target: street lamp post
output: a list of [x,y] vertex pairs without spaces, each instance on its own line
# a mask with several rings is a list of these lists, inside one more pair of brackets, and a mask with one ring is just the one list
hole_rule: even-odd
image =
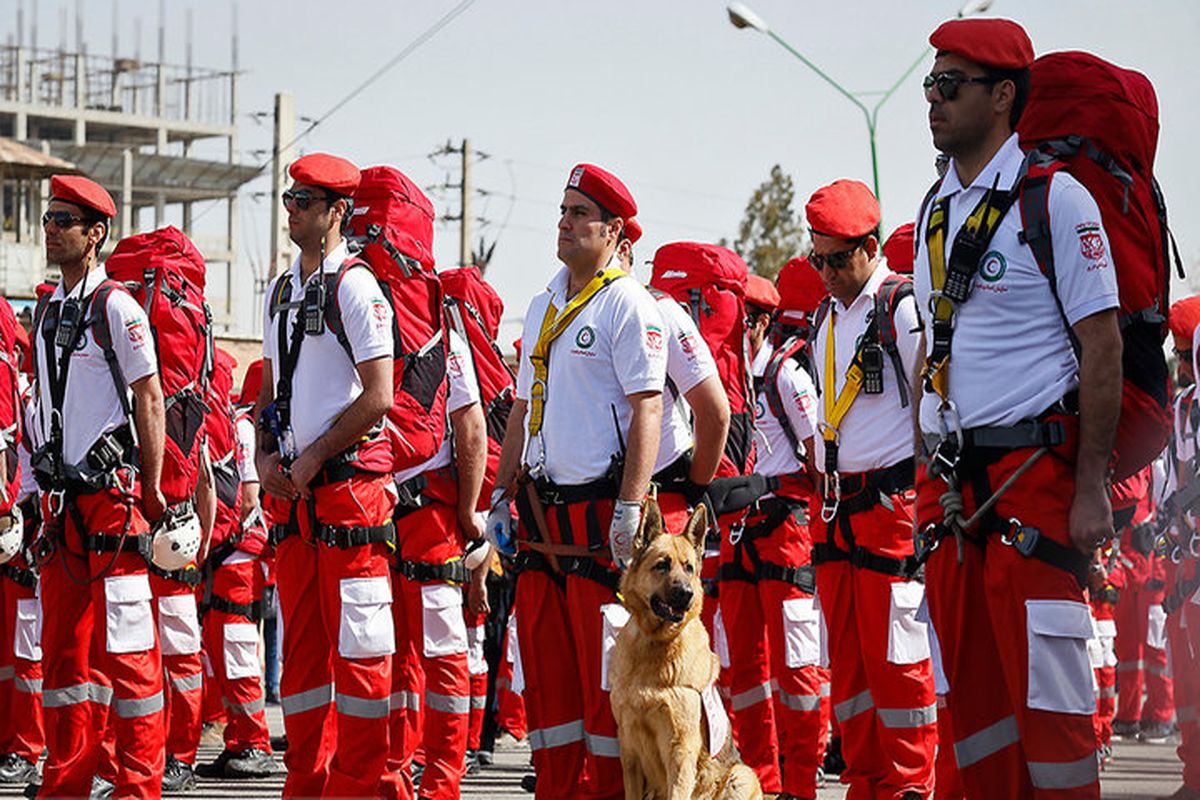
[[[750,28],[768,36],[797,58],[862,111],[868,128],[873,178],[873,187],[876,197],[880,198],[876,137],[876,129],[879,110],[921,63],[927,59],[931,49],[927,46],[921,54],[869,109],[859,98],[839,84],[825,72],[772,30],[758,14],[742,2],[732,2],[727,7],[730,22],[739,29]],[[987,11],[993,0],[969,0],[959,9],[958,18]]]

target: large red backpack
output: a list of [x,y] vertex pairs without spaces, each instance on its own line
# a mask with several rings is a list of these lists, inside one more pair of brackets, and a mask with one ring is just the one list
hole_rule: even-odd
[[[1153,172],[1159,128],[1157,99],[1151,82],[1139,72],[1123,69],[1085,52],[1058,52],[1036,59],[1031,69],[1031,92],[1018,126],[1021,147],[1029,152],[1019,202],[1024,230],[1021,234],[1054,287],[1054,264],[1047,196],[1049,182],[1055,171],[1066,170],[1087,188],[1099,207],[1119,285],[1124,381],[1121,415],[1115,443],[1117,481],[1138,471],[1160,454],[1170,435],[1171,417],[1167,366],[1163,352],[1169,297],[1168,265],[1173,242],[1167,226],[1165,202]],[[1081,247],[1102,247],[1100,238],[1081,239]],[[1182,275],[1177,252],[1174,259]]]
[[[125,238],[119,242],[104,266],[110,279],[123,286],[145,310],[153,332],[164,399],[166,434],[160,487],[169,505],[193,498],[199,469],[199,441],[207,410],[204,401],[212,363],[211,315],[204,298],[206,263],[194,244],[179,230],[170,226],[158,230]],[[124,398],[128,386],[111,354],[112,338],[104,309],[109,293],[103,284],[96,292],[94,306],[97,325],[94,335],[112,366],[118,395]]]
[[717,475],[725,477],[753,471],[753,419],[755,407],[745,328],[745,291],[748,275],[747,265],[736,253],[717,245],[688,242],[678,242],[661,246],[654,256],[650,285],[674,298],[688,309],[715,360],[719,376],[728,396],[731,420],[725,451]]
[[[360,184],[353,197],[354,208],[347,232],[350,242],[361,248],[357,256],[372,270],[393,312],[394,359],[394,403],[385,420],[394,460],[394,472],[425,463],[436,454],[445,437],[446,425],[448,331],[443,310],[443,295],[440,282],[433,268],[432,244],[435,213],[431,202],[410,179],[394,167],[378,166],[362,170]],[[341,340],[340,315],[326,314],[327,320]],[[336,300],[335,291],[326,294]]]
[[217,502],[216,517],[212,535],[211,550],[236,537],[240,527],[241,484],[237,458],[238,444],[234,411],[230,397],[233,386],[233,369],[236,365],[235,357],[218,347],[215,351],[212,375],[206,398],[208,410],[205,422],[205,431]]
[[474,266],[442,271],[439,275],[445,295],[445,306],[450,326],[469,344],[486,421],[488,456],[483,489],[480,494],[480,510],[485,510],[489,505],[508,419],[515,397],[515,376],[505,360],[496,342],[504,306],[494,288],[484,280],[478,269]]
[[0,513],[7,513],[15,502],[19,492],[20,475],[18,465],[17,448],[22,444],[23,424],[23,408],[20,385],[20,367],[22,358],[29,350],[29,338],[17,319],[11,306],[6,299],[0,296],[0,438],[0,449],[7,449],[6,472],[0,476],[0,481],[5,491],[0,494]]

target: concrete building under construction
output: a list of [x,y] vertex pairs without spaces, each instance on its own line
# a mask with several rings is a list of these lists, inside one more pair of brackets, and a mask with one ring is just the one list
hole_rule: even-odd
[[3,219],[0,234],[0,288],[9,299],[32,298],[38,281],[58,277],[45,271],[40,221],[49,194],[48,174],[62,170],[81,172],[104,185],[117,201],[118,213],[114,233],[122,237],[172,223],[193,239],[208,261],[208,295],[218,333],[248,333],[253,322],[258,295],[251,289],[254,277],[234,272],[239,235],[238,188],[260,173],[259,167],[239,164],[237,35],[234,23],[231,65],[226,69],[202,68],[191,64],[191,10],[187,11],[186,63],[170,63],[166,60],[164,5],[160,3],[157,58],[143,61],[140,51],[140,20],[136,23],[135,45],[127,55],[118,44],[115,1],[111,55],[90,53],[83,41],[83,3],[75,5],[75,47],[66,46],[67,11],[59,12],[59,45],[50,48],[37,44],[36,0],[18,4],[15,31],[0,48],[0,181]]

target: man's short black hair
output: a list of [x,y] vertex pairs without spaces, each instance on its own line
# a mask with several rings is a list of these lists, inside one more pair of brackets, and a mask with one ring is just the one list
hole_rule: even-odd
[[86,207],[80,207],[82,212],[81,215],[85,226],[85,230],[89,230],[93,225],[100,224],[104,225],[105,232],[96,245],[96,252],[97,257],[106,242],[112,227],[112,219],[106,216],[102,213]]
[[1008,80],[1013,81],[1015,88],[1015,93],[1009,120],[1011,129],[1015,130],[1028,100],[1030,89],[1030,68],[1012,69],[1000,69],[985,67],[987,76],[997,82]]

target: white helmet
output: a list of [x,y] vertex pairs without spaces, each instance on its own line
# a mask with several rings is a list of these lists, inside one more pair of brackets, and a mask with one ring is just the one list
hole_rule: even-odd
[[0,564],[8,563],[21,549],[24,538],[24,524],[23,515],[19,506],[14,505],[8,514],[0,517]]
[[180,516],[168,515],[154,534],[151,561],[158,568],[167,571],[175,571],[185,567],[194,560],[198,553],[202,536],[200,521],[195,513],[190,511]]
[[470,540],[466,544],[463,560],[467,569],[473,571],[491,557],[492,545],[485,539],[481,538],[476,540]]

